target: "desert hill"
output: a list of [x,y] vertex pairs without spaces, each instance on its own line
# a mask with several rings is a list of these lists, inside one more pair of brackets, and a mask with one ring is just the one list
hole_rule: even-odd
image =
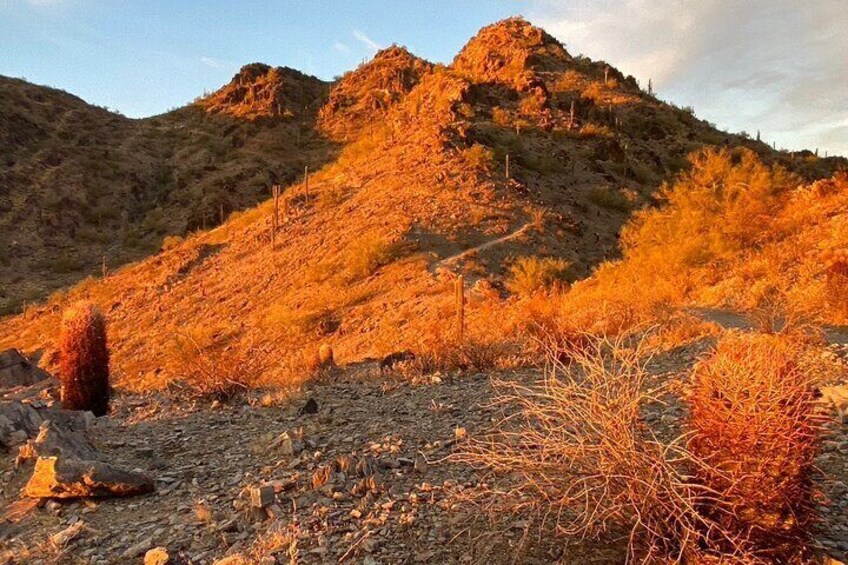
[[[585,277],[602,261],[619,256],[618,234],[633,210],[651,205],[662,182],[688,166],[687,154],[707,146],[748,147],[766,163],[779,162],[809,179],[828,176],[842,161],[775,152],[765,144],[719,131],[690,112],[669,105],[641,90],[635,80],[604,64],[573,57],[555,39],[521,19],[510,19],[481,30],[449,66],[429,65],[395,46],[346,76],[330,91],[328,104],[317,112],[319,127],[335,138],[351,140],[305,183],[289,184],[277,209],[279,229],[273,234],[275,204],[269,200],[160,254],[112,273],[104,280],[92,279],[19,316],[3,322],[0,346],[13,345],[29,350],[50,349],[57,317],[66,303],[86,297],[104,306],[111,321],[114,361],[120,385],[138,389],[179,377],[182,370],[173,345],[184,334],[210,355],[265,352],[270,357],[261,378],[279,382],[296,377],[319,342],[332,342],[340,361],[353,361],[440,339],[451,329],[453,277],[462,272],[473,296],[469,326],[485,327],[487,314],[504,307],[506,272],[523,256],[551,257],[560,260],[558,275],[569,281]],[[269,76],[290,80],[294,74],[252,64],[230,85],[192,107],[140,123],[146,128],[175,126],[173,163],[197,162],[193,176],[185,168],[154,210],[179,202],[183,215],[199,209],[214,212],[218,205],[203,188],[224,185],[223,195],[245,194],[243,202],[267,192],[269,169],[283,182],[293,179],[302,163],[331,155],[328,145],[306,123],[308,153],[272,151],[270,143],[290,144],[300,124],[273,117],[287,111],[275,102],[286,87],[268,88]],[[199,146],[199,138],[220,145],[218,154]],[[202,226],[195,213],[194,220],[183,219],[180,228]],[[311,82],[296,92],[319,92],[318,84]],[[250,99],[258,102],[256,114],[243,110]],[[222,162],[240,172],[226,175]],[[210,136],[213,124],[224,138]],[[253,120],[265,111],[270,120]]]
[[313,120],[316,109],[322,103],[328,86],[316,78],[287,67],[272,67],[257,62],[243,67],[230,83],[208,96],[200,99],[197,104],[208,112],[224,114],[237,118],[252,120],[263,118],[291,118],[298,116],[303,123]]
[[[319,166],[331,156],[334,145],[314,131],[315,115],[327,88],[318,80],[293,71],[274,69],[256,75],[257,65],[249,65],[217,93],[192,105],[149,119],[132,120],[91,105],[60,91],[0,76],[0,245],[6,252],[0,255],[0,312],[19,312],[22,303],[42,299],[50,292],[101,271],[104,260],[109,270],[157,252],[166,236],[180,236],[192,230],[218,225],[228,215],[267,197],[270,183],[289,183],[301,176],[305,165]],[[235,108],[256,107],[250,119],[216,111],[222,99]],[[263,110],[286,114],[263,120],[254,120]],[[251,80],[262,85],[251,92],[239,93]]]

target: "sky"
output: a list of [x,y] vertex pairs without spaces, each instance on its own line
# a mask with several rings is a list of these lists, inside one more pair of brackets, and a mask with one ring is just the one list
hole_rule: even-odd
[[523,15],[561,40],[570,53],[604,60],[644,84],[650,79],[659,97],[681,106],[693,106],[697,115],[730,132],[746,131],[786,149],[811,149],[848,156],[848,6],[845,0],[357,0],[268,1],[239,0],[0,0],[0,74],[64,89],[93,104],[116,110],[130,117],[147,117],[178,107],[227,83],[243,64],[258,62],[292,67],[328,81],[371,57],[380,48],[397,42],[433,62],[449,62],[480,27],[512,15]]

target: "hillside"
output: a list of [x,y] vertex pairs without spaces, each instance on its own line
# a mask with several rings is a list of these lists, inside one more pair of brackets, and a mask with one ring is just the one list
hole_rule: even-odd
[[[297,377],[318,343],[331,341],[341,361],[352,361],[437,341],[452,331],[452,277],[463,272],[473,295],[468,320],[472,335],[490,327],[485,315],[503,308],[505,275],[512,264],[524,255],[566,259],[568,280],[583,278],[604,260],[619,256],[619,233],[633,210],[651,204],[662,181],[688,166],[687,154],[708,145],[749,147],[766,162],[781,162],[809,179],[828,175],[842,161],[779,153],[761,143],[721,132],[688,112],[669,105],[642,91],[635,80],[602,63],[572,57],[555,39],[522,19],[510,19],[481,30],[449,66],[432,66],[394,47],[344,77],[329,95],[329,104],[319,111],[319,127],[343,139],[356,137],[310,179],[310,185],[291,184],[282,198],[280,231],[272,247],[272,202],[268,201],[151,258],[112,273],[106,280],[91,280],[1,325],[0,346],[51,350],[58,312],[68,302],[88,296],[108,310],[119,384],[140,389],[182,376],[174,344],[185,333],[211,354],[222,351],[268,352],[270,360],[258,378],[279,383]],[[194,159],[206,163],[191,175],[183,171],[165,202],[193,203],[192,194],[214,211],[218,203],[198,187],[219,186],[256,198],[267,189],[267,166],[274,162],[280,179],[292,179],[306,157],[273,152],[262,141],[282,133],[290,144],[294,123],[231,122],[223,108],[230,102],[239,116],[242,102],[254,96],[275,115],[281,109],[272,103],[283,90],[245,89],[238,85],[253,80],[236,77],[233,85],[201,102],[216,113],[206,116],[193,107],[140,123],[146,127],[162,127],[181,119],[187,125],[171,131],[176,141],[203,138],[213,124],[227,132],[216,160],[208,149],[190,144],[168,162],[183,164]],[[313,136],[307,147],[326,157],[328,144]],[[223,161],[241,172],[230,175],[218,169]],[[267,67],[257,74],[267,81]]]
[[[0,246],[8,252],[0,255],[0,313],[19,312],[21,305],[45,298],[48,293],[102,271],[104,260],[110,270],[158,251],[164,238],[219,224],[230,213],[260,201],[268,196],[270,183],[288,184],[300,176],[306,164],[318,167],[332,155],[334,145],[314,131],[315,116],[327,86],[316,79],[286,69],[255,76],[256,65],[249,65],[218,93],[197,103],[150,119],[133,120],[90,105],[67,93],[0,76]],[[257,116],[217,112],[216,100],[226,100],[233,108],[254,106],[260,114],[272,98],[284,115],[271,114],[264,120],[255,120]],[[239,101],[238,87],[262,80],[265,89]]]

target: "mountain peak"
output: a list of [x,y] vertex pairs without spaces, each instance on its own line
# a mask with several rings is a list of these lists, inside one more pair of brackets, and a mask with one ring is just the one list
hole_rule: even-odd
[[380,51],[369,61],[343,76],[332,88],[328,101],[319,114],[319,125],[332,139],[349,140],[355,138],[362,129],[377,118],[384,115],[420,82],[422,77],[432,71],[433,65],[429,62],[414,55],[403,46],[393,45]]
[[224,114],[239,118],[250,119],[289,117],[300,114],[304,107],[314,106],[315,101],[322,98],[326,90],[325,83],[314,77],[287,67],[275,67],[262,63],[252,63],[242,67],[229,83],[210,95],[201,99],[196,103],[209,113]]
[[455,71],[476,82],[497,82],[516,85],[527,72],[563,71],[574,61],[561,44],[553,36],[520,17],[513,17],[482,28],[475,37],[470,40],[454,60],[452,66]]

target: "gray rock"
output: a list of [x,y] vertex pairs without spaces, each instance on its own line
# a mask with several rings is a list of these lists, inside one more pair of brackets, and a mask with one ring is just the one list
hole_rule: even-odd
[[274,487],[271,485],[264,485],[251,488],[250,495],[251,505],[256,508],[266,508],[275,502],[275,496]]
[[4,351],[0,352],[0,389],[7,389],[22,386],[29,386],[50,377],[49,373],[39,368],[24,356],[17,349],[9,349]]
[[0,445],[6,448],[10,447],[15,444],[20,435],[15,433],[21,431],[25,433],[27,437],[32,437],[36,435],[43,420],[39,412],[27,404],[16,401],[0,402]]

